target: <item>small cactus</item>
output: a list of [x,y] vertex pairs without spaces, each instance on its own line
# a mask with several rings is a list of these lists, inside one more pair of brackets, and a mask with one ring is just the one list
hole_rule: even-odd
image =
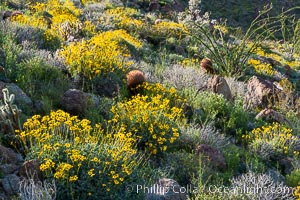
[[143,84],[146,80],[146,78],[143,72],[139,70],[134,70],[130,71],[127,75],[127,86],[129,90],[136,88],[137,86]]
[[21,127],[19,117],[21,110],[14,104],[15,95],[13,94],[9,94],[9,92],[7,88],[5,88],[2,90],[3,94],[3,98],[1,103],[0,101],[0,123],[1,123],[9,127],[9,133],[14,133],[14,132],[16,129],[21,130]]

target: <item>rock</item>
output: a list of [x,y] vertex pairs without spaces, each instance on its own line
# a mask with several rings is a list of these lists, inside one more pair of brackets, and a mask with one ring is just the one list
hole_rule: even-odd
[[15,164],[2,164],[1,166],[0,164],[0,169],[3,175],[6,175],[11,174],[18,170],[19,166]]
[[10,174],[6,176],[2,179],[2,186],[7,195],[13,195],[18,194],[20,178],[16,175],[14,174]]
[[6,87],[9,91],[10,94],[14,94],[15,96],[15,104],[19,106],[24,109],[25,108],[32,108],[33,104],[32,100],[15,84],[13,83],[8,83],[7,82]]
[[65,92],[62,98],[61,103],[64,109],[69,113],[73,115],[82,115],[84,114],[86,109],[97,106],[99,105],[100,101],[97,97],[98,96],[89,93],[85,93],[79,90],[75,89],[69,89],[69,90]]
[[270,106],[274,104],[278,98],[277,97],[278,94],[281,90],[278,88],[271,82],[267,80],[266,80],[255,76],[251,77],[247,84],[247,91],[244,99],[244,103],[243,107],[248,110],[250,109],[261,108],[265,108]]
[[285,123],[289,125],[290,125],[290,123],[286,118],[285,116],[278,112],[272,109],[266,108],[264,109],[257,114],[255,118],[256,120],[261,119],[266,120],[264,121],[275,122],[273,121],[280,123]]
[[84,98],[84,94],[82,91],[75,89],[69,89],[69,90],[65,92],[62,98],[62,105],[65,110],[66,111],[73,115],[79,115],[83,114],[86,107],[87,106]]
[[232,98],[232,95],[228,83],[227,85],[227,81],[222,77],[218,75],[214,75],[213,77],[208,80],[207,85],[207,89],[212,92],[219,94],[222,94],[226,100],[227,99],[229,102]]
[[88,109],[90,107],[98,107],[100,104],[100,98],[98,96],[91,93],[84,93],[84,94],[87,104]]
[[164,13],[170,13],[172,10],[172,8],[170,4],[166,4],[161,7],[161,11]]
[[5,20],[9,18],[10,18],[10,17],[12,13],[12,11],[3,11],[1,14],[3,20]]
[[146,196],[145,200],[186,200],[188,199],[187,194],[187,188],[181,187],[175,180],[171,179],[164,178],[162,179],[161,179],[150,188],[142,188],[146,191],[142,191],[146,193],[147,193]]
[[[5,192],[1,187],[0,190],[0,199],[2,200],[4,200],[8,199],[8,198],[5,193]],[[0,181],[0,183],[1,183],[1,182]]]
[[149,11],[152,12],[158,11],[160,8],[160,6],[158,0],[150,0],[149,5]]
[[210,165],[214,168],[218,169],[219,170],[224,170],[226,167],[226,163],[224,157],[219,150],[218,150],[214,148],[209,145],[205,144],[200,144],[196,149],[196,154],[199,155],[200,155],[204,162],[205,162],[209,165]]
[[40,170],[40,165],[38,161],[34,159],[24,162],[23,165],[20,167],[19,172],[19,176],[30,179],[33,179],[35,182],[42,181],[43,177],[42,176],[42,172]]
[[289,157],[285,157],[287,158],[282,158],[278,163],[281,168],[283,173],[286,175],[291,173],[294,169],[293,163],[293,159]]
[[19,154],[15,153],[12,149],[5,147],[1,145],[0,146],[0,159],[1,163],[6,164],[17,164],[23,161],[22,160],[22,159]]

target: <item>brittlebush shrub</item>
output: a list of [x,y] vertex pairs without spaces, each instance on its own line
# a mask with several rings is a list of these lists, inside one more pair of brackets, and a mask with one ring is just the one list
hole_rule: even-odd
[[58,189],[58,196],[61,200],[62,198],[71,199],[105,199],[113,198],[113,194],[121,188],[124,184],[125,179],[129,176],[140,162],[135,146],[136,140],[132,138],[130,132],[126,132],[122,127],[110,133],[104,131],[99,125],[91,126],[90,121],[85,119],[80,120],[75,116],[71,116],[61,110],[59,110],[43,117],[36,115],[26,121],[23,126],[23,131],[17,132],[19,138],[25,147],[27,154],[26,159],[38,159],[40,163],[40,169],[46,178],[55,179]]
[[300,182],[299,184],[294,191],[293,195],[295,196],[297,200],[299,200],[300,198]]
[[140,14],[138,10],[131,8],[118,7],[116,8],[108,9],[104,12],[106,17],[106,18],[101,20],[102,23],[104,23],[108,21],[108,19],[110,19],[109,22],[110,24],[114,24],[117,28],[126,30],[127,31],[132,33],[141,31],[145,23],[142,21],[138,19],[136,19]]
[[168,38],[172,37],[177,39],[181,39],[185,37],[189,32],[187,28],[184,24],[180,23],[163,21],[152,26],[150,31],[150,35],[151,37],[164,38]]
[[299,156],[300,144],[299,137],[293,135],[293,130],[286,127],[277,123],[273,123],[272,125],[266,126],[262,126],[261,128],[257,128],[253,130],[248,134],[241,137],[248,142],[251,149],[259,153],[263,157],[267,159],[282,155]]
[[139,95],[133,96],[131,100],[124,102],[120,102],[111,108],[113,115],[112,119],[109,122],[114,126],[117,124],[121,124],[128,131],[133,133],[136,137],[140,139],[140,144],[145,145],[146,150],[151,154],[156,154],[167,150],[168,146],[176,140],[179,136],[179,129],[178,124],[183,118],[183,111],[181,107],[174,104],[170,98],[173,96],[177,96],[175,88],[168,90],[159,84],[158,87],[147,85],[149,84],[143,84],[158,90],[164,89],[164,90],[169,91],[169,96],[164,96],[164,93],[159,94],[155,94],[155,91],[148,95]]
[[186,102],[186,100],[180,96],[174,87],[168,88],[164,86],[160,83],[157,83],[153,84],[148,82],[144,82],[143,84],[137,86],[135,90],[139,93],[143,95],[150,96],[162,95],[163,98],[166,98],[171,101],[170,102],[171,106],[175,106],[180,107]]
[[123,30],[116,30],[114,31],[109,31],[98,34],[88,40],[83,40],[79,42],[74,42],[64,48],[59,54],[64,58],[66,62],[69,66],[69,70],[72,75],[82,75],[88,79],[92,79],[99,75],[108,73],[109,72],[120,71],[124,72],[133,63],[125,59],[130,57],[130,53],[128,47],[130,45],[139,49],[142,45],[138,40],[131,36]]
[[81,29],[85,27],[85,24],[81,24],[79,18],[82,12],[81,10],[75,7],[72,1],[68,0],[63,2],[58,0],[48,0],[44,3],[36,3],[29,7],[30,11],[28,14],[17,15],[11,19],[21,25],[26,25],[43,30],[44,32],[45,46],[52,45],[51,43],[55,41],[57,44],[57,39],[61,42],[66,40],[70,34],[74,34],[79,33]]

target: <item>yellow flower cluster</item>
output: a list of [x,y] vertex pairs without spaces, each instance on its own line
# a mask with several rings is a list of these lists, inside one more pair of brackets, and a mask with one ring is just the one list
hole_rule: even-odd
[[[300,185],[295,188],[297,189],[295,189],[293,194],[296,198],[296,200],[300,200]],[[300,184],[300,183],[299,182],[299,184]]]
[[181,107],[186,100],[184,99],[179,95],[174,87],[168,88],[164,87],[163,85],[159,83],[153,84],[146,82],[143,83],[143,84],[136,87],[137,90],[141,92],[140,93],[144,95],[151,96],[161,95],[165,98],[169,100],[170,100],[170,105],[173,106]]
[[141,20],[135,19],[136,18],[134,17],[139,15],[139,12],[135,9],[131,8],[117,7],[118,8],[114,8],[106,10],[105,13],[106,18],[104,19],[100,19],[101,22],[112,23],[116,25],[117,25],[118,28],[123,29],[124,29],[131,32],[134,31],[138,31],[142,29],[143,23]]
[[184,60],[179,63],[180,64],[186,67],[187,66],[194,66],[199,65],[199,59],[191,58],[193,59],[187,58],[184,59]]
[[[24,15],[18,15],[12,20],[24,25],[27,25],[45,30],[45,37],[49,40],[54,37],[58,37],[63,40],[67,38],[68,32],[74,30],[65,30],[64,24],[68,23],[71,29],[76,29],[80,26],[80,22],[78,18],[81,15],[82,11],[76,8],[71,0],[67,0],[63,2],[56,0],[48,0],[44,3],[37,3],[30,7],[31,12],[27,15],[23,14]],[[46,16],[45,13],[47,13],[51,16]]]
[[79,74],[83,74],[87,78],[92,79],[101,74],[111,72],[118,70],[124,71],[127,67],[131,65],[131,62],[125,61],[124,58],[128,58],[130,56],[128,48],[124,44],[129,44],[139,49],[142,45],[140,42],[131,36],[124,30],[115,30],[101,33],[96,35],[90,39],[72,43],[61,51],[60,54],[65,60],[69,66],[69,70],[71,74],[75,75]]
[[114,114],[113,118],[108,123],[120,123],[125,130],[132,132],[134,137],[140,138],[142,143],[144,143],[148,151],[152,154],[156,154],[160,151],[166,151],[168,147],[168,144],[173,143],[179,136],[179,131],[176,122],[182,118],[183,112],[181,108],[175,106],[171,106],[169,99],[165,98],[161,95],[157,94],[152,96],[142,96],[138,95],[133,97],[132,99],[128,101],[123,103],[121,102],[111,108],[112,113]]
[[273,123],[272,125],[268,126],[264,126],[260,128],[257,128],[253,130],[247,135],[243,135],[242,138],[249,142],[251,146],[255,148],[257,144],[265,143],[270,144],[275,152],[286,154],[293,154],[294,156],[298,156],[299,152],[294,149],[296,143],[299,138],[298,138],[292,134],[292,129],[287,128],[277,123]]
[[[266,53],[261,47],[257,47],[253,52],[254,53],[260,56],[261,56],[265,57],[270,58],[276,61],[289,66],[292,68],[299,68],[300,66],[300,56],[296,54],[295,57],[299,59],[297,61],[297,59],[292,61],[288,61],[283,57],[276,53]],[[282,49],[280,45],[278,48],[281,49]]]
[[182,38],[189,33],[188,29],[186,28],[184,24],[180,23],[163,21],[152,26],[151,34],[154,36],[161,38],[161,37],[166,38],[172,37],[180,39]]
[[270,76],[274,75],[275,72],[270,64],[263,62],[263,64],[260,60],[254,59],[252,59],[252,58],[248,60],[248,64],[253,66],[256,72],[260,73],[261,74],[269,75]]
[[218,24],[219,25],[214,25],[214,29],[219,30],[221,33],[226,34],[228,33],[228,30],[226,26]]
[[[58,182],[71,188],[73,187],[72,183],[82,184],[86,185],[87,180],[92,182],[91,187],[95,187],[94,190],[98,192],[101,187],[105,192],[115,187],[119,187],[122,183],[132,172],[139,163],[138,155],[135,146],[137,141],[132,136],[131,132],[125,132],[124,128],[117,129],[112,132],[105,132],[98,124],[92,127],[90,121],[85,119],[80,120],[75,116],[71,116],[61,110],[53,111],[48,115],[43,117],[36,115],[29,119],[24,124],[24,131],[17,131],[16,133],[23,144],[27,151],[27,157],[32,158],[37,158],[40,162],[40,170],[44,173],[47,178],[55,178]],[[85,179],[88,175],[89,179]],[[103,188],[102,184],[106,185]]]

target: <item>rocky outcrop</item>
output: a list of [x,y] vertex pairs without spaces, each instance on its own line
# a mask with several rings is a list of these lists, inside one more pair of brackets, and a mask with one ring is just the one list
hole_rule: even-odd
[[155,11],[158,11],[160,9],[160,5],[158,1],[159,0],[150,0],[149,5],[149,11],[153,11],[151,12]]
[[21,109],[25,109],[32,108],[33,104],[32,100],[28,96],[20,87],[13,83],[8,83],[4,86],[9,90],[10,94],[14,94],[15,96],[15,104],[17,104]]
[[17,175],[13,174],[10,174],[6,176],[1,180],[2,186],[2,187],[8,196],[15,195],[19,194],[18,193],[20,179]]
[[278,112],[272,109],[266,108],[261,111],[256,115],[255,119],[262,119],[266,121],[272,122],[276,122],[281,123],[290,124],[290,123],[286,118],[285,116]]
[[21,162],[22,162],[22,158],[19,154],[15,153],[12,149],[5,147],[1,145],[0,146],[0,158],[1,158],[0,160],[2,164],[17,164]]
[[10,196],[15,195],[18,193],[20,178],[17,174],[19,169],[23,162],[21,155],[15,152],[11,149],[0,145],[0,199],[10,199]]
[[277,101],[278,97],[278,94],[282,91],[277,86],[270,81],[254,76],[252,77],[251,77],[247,84],[247,91],[244,100],[244,109],[248,109],[247,110],[251,109],[260,108],[265,109],[263,108],[271,107]]
[[226,100],[230,101],[232,99],[232,95],[229,86],[224,78],[218,75],[215,75],[209,79],[207,83],[207,88],[208,90],[217,94],[222,94]]
[[65,92],[62,98],[61,103],[66,112],[67,112],[73,115],[82,115],[84,114],[86,109],[98,106],[100,101],[98,97],[92,94],[83,92],[79,90],[75,89],[69,89],[69,90]]

